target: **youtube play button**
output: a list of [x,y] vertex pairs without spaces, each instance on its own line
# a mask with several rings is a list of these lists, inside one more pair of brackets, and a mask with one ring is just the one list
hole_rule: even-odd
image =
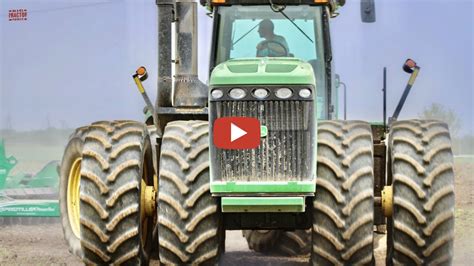
[[213,140],[215,147],[223,149],[253,149],[258,147],[260,143],[260,123],[258,119],[245,117],[224,117],[224,118],[215,119],[213,131]]
[[247,135],[247,131],[244,130],[237,126],[233,123],[231,123],[231,142],[233,142],[238,139],[246,135]]

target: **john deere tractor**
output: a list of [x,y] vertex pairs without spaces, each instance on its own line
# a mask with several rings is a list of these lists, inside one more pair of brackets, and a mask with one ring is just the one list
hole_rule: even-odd
[[[204,84],[197,78],[197,3],[187,0],[158,0],[158,90],[156,102],[152,104],[142,83],[148,76],[146,69],[140,66],[133,77],[146,104],[144,122],[125,121],[101,121],[78,129],[71,138],[64,155],[61,168],[61,211],[64,234],[71,250],[87,264],[146,264],[153,255],[164,264],[215,264],[224,253],[225,230],[243,230],[251,248],[263,252],[277,251],[295,255],[308,253],[313,265],[352,265],[373,264],[374,225],[388,224],[387,264],[448,264],[452,261],[454,209],[452,153],[448,128],[443,122],[421,120],[391,121],[387,127],[360,121],[337,121],[337,95],[330,34],[330,21],[344,4],[343,0],[222,0],[202,1],[213,20],[209,84]],[[257,146],[246,150],[247,142],[226,146],[246,139],[247,129],[236,121],[236,117],[258,120]],[[412,73],[411,86],[420,68],[410,60],[405,69]],[[361,11],[368,20],[374,19],[369,5]],[[226,126],[216,121],[232,121]],[[172,42],[176,45],[173,57]]]

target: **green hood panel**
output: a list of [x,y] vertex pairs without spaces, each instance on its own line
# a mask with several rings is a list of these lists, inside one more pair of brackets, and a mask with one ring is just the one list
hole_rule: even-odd
[[212,86],[239,85],[251,85],[260,84],[264,85],[281,84],[296,84],[305,85],[310,84],[315,85],[314,73],[311,65],[308,63],[299,59],[291,58],[272,58],[266,57],[264,58],[258,58],[238,59],[230,60],[215,67],[211,75],[210,84]]

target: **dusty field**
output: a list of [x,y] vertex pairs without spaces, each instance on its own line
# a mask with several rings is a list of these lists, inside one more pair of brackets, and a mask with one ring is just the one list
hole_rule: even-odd
[[472,265],[472,255],[474,251],[474,158],[465,159],[458,158],[455,161],[455,169],[456,177],[455,181],[456,209],[455,232],[455,240],[454,244],[455,248],[454,265]]
[[[0,227],[0,265],[81,265],[81,262],[67,251],[67,248],[63,240],[62,232],[59,224],[29,226],[6,226]],[[229,231],[227,234],[226,249],[226,253],[221,260],[220,265],[287,265],[306,265],[306,259],[302,258],[293,258],[271,257],[249,251],[246,243],[240,231]],[[159,265],[158,261],[152,261],[151,265]]]
[[[80,261],[74,256],[69,253],[63,239],[62,232],[59,224],[51,224],[47,225],[27,226],[8,226],[0,227],[0,265],[82,265]],[[240,231],[227,231],[226,252],[218,265],[244,265],[248,266],[281,265],[307,265],[308,259],[296,257],[292,258],[272,256],[268,256],[250,251]],[[151,265],[159,265],[159,261],[152,261]],[[379,255],[381,263],[383,260],[383,254]],[[383,247],[379,250],[383,253],[384,249]]]
[[[63,239],[60,223],[54,224],[30,226],[0,226],[0,265],[81,265],[80,261],[69,253]],[[463,160],[457,160],[456,167],[456,198],[457,202],[456,217],[456,228],[454,265],[472,265],[471,255],[474,250],[474,163],[472,159],[467,161]],[[300,258],[269,257],[248,250],[247,244],[241,235],[240,231],[227,231],[226,252],[219,265],[244,265],[248,266],[257,265],[307,265],[307,259]],[[385,243],[385,237],[380,235],[376,237],[375,249],[377,265],[384,265]],[[153,261],[151,265],[158,265],[158,261]]]

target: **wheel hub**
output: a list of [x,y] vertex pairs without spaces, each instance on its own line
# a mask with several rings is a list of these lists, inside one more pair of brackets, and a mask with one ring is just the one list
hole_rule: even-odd
[[141,197],[141,205],[143,209],[143,213],[148,217],[153,217],[156,209],[156,191],[153,185],[149,186],[147,186],[147,185],[143,179],[142,178],[141,187],[142,194]]
[[381,193],[381,203],[382,209],[384,216],[389,217],[393,216],[392,215],[393,209],[393,187],[391,186],[385,186]]

